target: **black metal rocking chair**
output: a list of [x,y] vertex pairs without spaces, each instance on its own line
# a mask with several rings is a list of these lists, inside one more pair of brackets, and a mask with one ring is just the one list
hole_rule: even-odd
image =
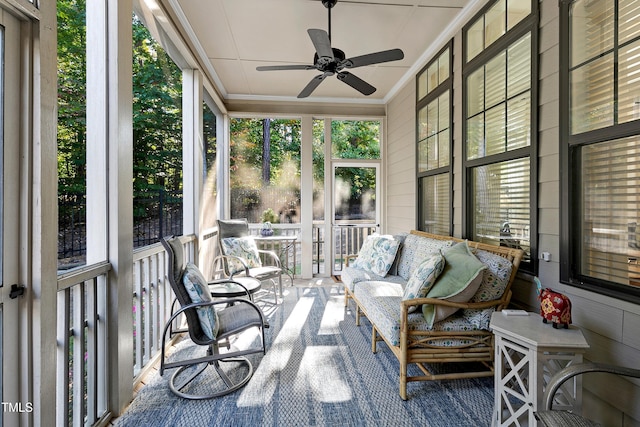
[[[169,385],[172,392],[180,397],[199,400],[222,396],[239,389],[248,383],[253,374],[253,366],[247,355],[261,352],[266,353],[264,330],[268,324],[260,308],[247,298],[231,298],[212,300],[208,290],[208,285],[203,277],[193,288],[191,281],[192,277],[202,277],[196,267],[185,263],[183,246],[180,238],[171,236],[161,241],[168,254],[168,279],[181,306],[169,319],[164,329],[162,341],[160,375],[167,369],[178,368],[170,378]],[[171,336],[171,326],[180,314],[185,314],[190,339],[196,345],[208,347],[204,356],[168,362],[166,358],[165,347],[167,336]],[[253,327],[258,327],[261,337],[260,346],[246,349],[232,350],[230,340],[242,332]],[[209,367],[213,367],[219,379],[206,381],[199,377]],[[193,291],[199,284],[200,301],[194,302]],[[220,354],[220,346],[224,347],[228,350]],[[206,321],[215,319],[215,326]],[[230,366],[227,370],[223,369],[223,364]],[[184,280],[186,274],[191,274],[188,279]],[[184,282],[188,282],[189,290]],[[218,310],[213,307],[222,306]]]
[[[272,251],[262,250],[255,251],[265,260],[264,265],[260,257],[256,257],[254,266],[249,259],[239,254],[233,254],[228,252],[225,248],[225,241],[236,240],[239,238],[246,238],[251,239],[247,218],[242,219],[224,220],[217,220],[218,228],[218,245],[221,255],[217,257],[214,263],[218,266],[221,261],[223,267],[219,270],[227,277],[231,278],[244,276],[254,278],[262,282],[268,280],[272,281],[274,286],[274,294],[276,284],[275,279],[278,279],[279,296],[283,297],[283,292],[282,277],[283,271],[280,260],[276,253]],[[276,305],[277,303],[277,293],[276,295]]]

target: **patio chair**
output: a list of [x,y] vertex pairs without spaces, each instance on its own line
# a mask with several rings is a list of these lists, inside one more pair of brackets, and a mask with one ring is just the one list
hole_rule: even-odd
[[543,400],[543,406],[544,410],[535,412],[535,416],[541,427],[590,427],[598,426],[600,425],[572,412],[559,410],[552,410],[553,401],[556,393],[562,386],[564,382],[578,375],[591,372],[601,372],[630,377],[640,378],[640,369],[635,369],[600,363],[582,363],[565,367],[554,375],[549,381],[546,387]]
[[254,239],[249,233],[249,229],[247,219],[233,219],[231,220],[217,220],[218,228],[218,246],[221,255],[216,258],[216,264],[221,263],[223,267],[219,270],[227,277],[232,278],[239,276],[251,277],[261,281],[270,280],[274,285],[275,294],[275,279],[278,280],[279,296],[283,297],[282,280],[283,270],[278,256],[274,251],[259,250]]
[[[172,375],[169,381],[170,390],[180,397],[197,400],[218,397],[232,392],[244,386],[253,375],[253,365],[246,355],[262,352],[266,353],[264,330],[268,325],[260,308],[247,298],[230,298],[213,300],[210,294],[207,282],[194,264],[185,263],[183,247],[179,238],[171,236],[161,241],[168,254],[168,279],[181,306],[170,318],[165,325],[162,341],[160,374],[169,369],[178,368]],[[169,362],[165,353],[166,341],[174,321],[181,314],[185,315],[190,339],[196,346],[207,346],[206,354],[183,358],[176,354],[176,360]],[[260,345],[242,349],[231,348],[231,340],[252,327],[258,328],[260,333]],[[218,376],[199,377],[205,372],[210,372],[207,367],[212,367]],[[227,349],[223,353],[219,352],[221,346]],[[195,352],[185,350],[185,354],[195,354]]]

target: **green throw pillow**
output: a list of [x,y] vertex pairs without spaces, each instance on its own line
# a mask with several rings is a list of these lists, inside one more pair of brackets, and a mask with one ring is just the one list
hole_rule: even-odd
[[[436,253],[425,259],[414,271],[408,281],[403,294],[402,300],[405,300],[425,297],[428,293],[438,277],[442,272],[445,266],[445,262],[444,258],[440,253]],[[416,307],[411,307],[408,312],[414,312]]]
[[[479,261],[469,248],[466,241],[456,244],[442,252],[446,263],[444,270],[428,293],[426,297],[442,299],[453,302],[468,302],[474,295],[481,283],[486,265]],[[458,310],[454,307],[435,306],[431,304],[424,304],[422,308],[423,314],[430,327],[435,323],[444,319]]]

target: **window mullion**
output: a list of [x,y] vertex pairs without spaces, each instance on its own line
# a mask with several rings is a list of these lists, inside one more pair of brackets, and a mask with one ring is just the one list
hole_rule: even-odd
[[[613,94],[614,100],[619,100],[619,66],[618,62],[619,48],[619,25],[618,21],[619,15],[619,0],[614,1],[614,27],[613,54],[614,58],[613,63]],[[618,102],[614,102],[613,109],[613,121],[614,125],[619,123],[619,107]]]

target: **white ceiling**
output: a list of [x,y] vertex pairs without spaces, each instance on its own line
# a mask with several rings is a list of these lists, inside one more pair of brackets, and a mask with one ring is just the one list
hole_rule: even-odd
[[[256,71],[256,66],[290,64],[313,64],[314,47],[307,33],[308,28],[328,29],[328,11],[319,0],[172,0],[172,4],[187,31],[197,38],[195,43],[202,56],[206,56],[208,70],[217,81],[222,97],[226,99],[293,100],[312,78],[321,73],[316,70],[271,71]],[[377,88],[376,92],[367,97],[334,77],[326,78],[306,101],[383,103],[422,67],[426,61],[450,39],[477,2],[473,0],[340,0],[332,10],[332,46],[343,50],[348,58],[394,48],[402,49],[405,56],[403,60],[352,69],[351,72]]]

